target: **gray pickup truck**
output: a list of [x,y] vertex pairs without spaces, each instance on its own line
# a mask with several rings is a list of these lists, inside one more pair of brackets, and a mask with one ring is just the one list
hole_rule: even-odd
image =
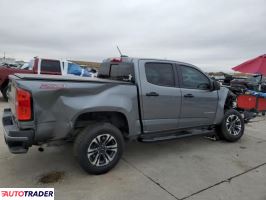
[[102,174],[113,168],[122,156],[125,140],[136,139],[143,142],[150,142],[173,139],[212,132],[222,139],[233,142],[241,138],[244,132],[244,121],[240,113],[233,109],[233,99],[228,89],[222,87],[215,81],[211,79],[195,66],[182,62],[154,59],[143,59],[122,57],[104,60],[100,68],[97,78],[68,77],[44,75],[18,74],[10,76],[11,84],[9,91],[9,102],[10,108],[5,109],[2,120],[5,140],[12,153],[26,153],[32,145],[52,144],[59,141],[74,141],[74,154],[82,168],[89,173],[96,174]]

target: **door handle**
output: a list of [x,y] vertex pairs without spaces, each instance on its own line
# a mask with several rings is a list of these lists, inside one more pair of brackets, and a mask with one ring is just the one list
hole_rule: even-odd
[[191,98],[195,97],[191,94],[187,94],[183,96],[186,98]]
[[146,96],[159,96],[159,94],[155,92],[149,92],[151,93],[146,93]]

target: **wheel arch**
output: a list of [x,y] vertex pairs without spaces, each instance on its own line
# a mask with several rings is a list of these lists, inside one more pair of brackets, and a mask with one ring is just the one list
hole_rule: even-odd
[[88,112],[83,112],[78,114],[73,121],[73,129],[75,130],[84,128],[90,125],[91,124],[101,122],[105,122],[110,123],[116,127],[120,130],[124,137],[128,137],[130,131],[129,122],[126,116],[123,112],[115,111],[86,111]]
[[222,122],[224,115],[226,111],[233,108],[233,103],[236,97],[237,96],[228,89],[229,88],[222,87],[218,92],[218,94],[219,98],[217,107],[216,116],[214,122],[214,124],[220,124]]

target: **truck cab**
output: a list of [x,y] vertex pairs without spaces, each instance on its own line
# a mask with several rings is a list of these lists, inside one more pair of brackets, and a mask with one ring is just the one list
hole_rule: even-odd
[[179,62],[166,60],[152,59],[136,59],[128,58],[114,59],[115,58],[105,60],[102,65],[99,72],[99,77],[104,78],[126,81],[128,77],[132,77],[131,79],[137,86],[139,90],[140,109],[143,126],[143,131],[146,133],[165,131],[172,131],[185,128],[188,128],[213,124],[218,117],[217,112],[219,100],[219,96],[217,88],[219,86],[203,72],[198,68],[190,64]]

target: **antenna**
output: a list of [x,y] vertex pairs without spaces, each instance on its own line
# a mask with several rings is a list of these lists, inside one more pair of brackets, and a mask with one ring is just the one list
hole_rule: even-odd
[[129,57],[127,55],[123,55],[118,46],[117,47],[118,51],[121,57]]
[[117,47],[118,51],[121,57],[123,56],[118,46]]

